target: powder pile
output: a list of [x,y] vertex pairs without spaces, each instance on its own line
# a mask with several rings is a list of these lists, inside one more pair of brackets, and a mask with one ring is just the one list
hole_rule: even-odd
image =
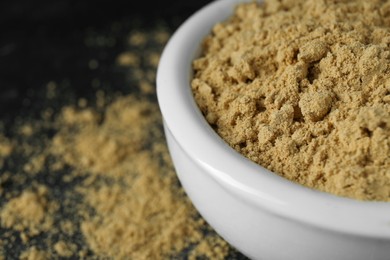
[[[223,259],[230,250],[226,242],[211,230],[193,207],[178,183],[162,132],[161,119],[157,104],[144,98],[132,95],[118,97],[101,111],[90,107],[66,106],[53,121],[36,122],[35,126],[49,126],[56,130],[56,134],[44,142],[44,148],[23,167],[25,173],[33,178],[46,167],[53,171],[69,171],[61,178],[62,185],[73,183],[64,191],[61,202],[53,196],[57,187],[48,187],[34,180],[32,188],[25,188],[17,195],[11,197],[0,210],[1,227],[19,232],[21,241],[28,248],[20,254],[20,259],[50,259],[54,257],[80,257],[95,256],[99,258],[128,259],[159,259],[179,257],[184,250],[190,259],[202,257]],[[46,248],[37,248],[34,244],[35,239],[42,236],[46,237]],[[81,247],[75,243],[77,232],[85,244]],[[61,215],[64,208],[73,209],[72,216]],[[3,175],[3,184],[14,177]],[[37,159],[45,163],[34,163]],[[12,233],[1,238],[12,237]],[[36,164],[33,168],[25,166]],[[26,144],[20,144],[19,149]],[[26,181],[23,177],[20,182]]]
[[[85,215],[80,227],[90,248],[99,255],[106,257],[138,259],[159,259],[162,255],[168,256],[200,241],[205,238],[201,231],[203,223],[196,215],[196,211],[190,205],[178,185],[163,138],[160,125],[161,119],[156,104],[143,100],[139,100],[132,96],[127,96],[118,99],[108,107],[102,118],[98,116],[88,109],[78,111],[70,108],[64,109],[61,119],[62,129],[54,138],[52,150],[80,172],[91,173],[77,191],[84,196],[86,202],[94,211]],[[151,144],[148,140],[155,140]]]
[[289,179],[309,187],[341,196],[362,200],[390,201],[390,47],[390,4],[386,1],[361,1],[291,0],[273,1],[269,0],[262,4],[250,3],[238,5],[232,17],[226,21],[215,25],[211,34],[204,39],[202,56],[193,62],[194,74],[192,87],[196,101],[208,122],[212,125],[221,137],[235,149],[253,161]]

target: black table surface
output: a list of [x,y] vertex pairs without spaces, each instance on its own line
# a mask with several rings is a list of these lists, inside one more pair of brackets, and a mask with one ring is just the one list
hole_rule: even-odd
[[[131,30],[139,28],[148,30],[161,20],[173,32],[184,20],[196,10],[211,1],[148,1],[147,5],[139,3],[143,1],[91,1],[59,0],[55,1],[45,0],[30,1],[26,0],[0,1],[0,99],[1,113],[13,114],[18,112],[25,98],[31,98],[27,92],[38,92],[49,81],[60,81],[66,79],[75,83],[69,85],[73,93],[80,97],[86,97],[94,91],[88,82],[97,75],[111,82],[109,90],[119,90],[124,85],[123,78],[112,70],[113,59],[124,49],[126,43],[125,38]],[[108,35],[115,37],[117,44],[109,48],[90,48],[83,43],[87,32],[97,35]],[[91,58],[98,58],[101,64],[107,64],[91,72],[86,65]],[[120,29],[113,33],[109,26],[114,22],[120,24]]]

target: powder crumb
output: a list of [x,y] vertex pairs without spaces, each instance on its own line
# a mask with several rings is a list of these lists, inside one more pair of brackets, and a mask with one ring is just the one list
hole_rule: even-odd
[[218,237],[207,237],[207,238],[201,241],[194,249],[190,254],[189,256],[189,260],[195,260],[200,258],[213,259],[224,259],[228,255],[229,247],[226,241]]
[[325,41],[319,41],[314,40],[307,43],[302,46],[299,50],[298,59],[302,59],[303,61],[308,63],[315,62],[320,60],[325,56],[328,51],[328,46]]
[[22,253],[20,256],[20,260],[46,260],[50,259],[49,254],[46,252],[38,249],[34,246],[29,249],[23,252]]
[[129,40],[128,41],[130,45],[135,46],[140,46],[144,45],[147,41],[147,37],[145,33],[137,31],[135,32],[134,32],[129,36]]
[[52,228],[53,222],[52,213],[58,209],[56,205],[49,202],[46,197],[47,193],[47,188],[43,186],[39,186],[35,191],[23,191],[23,193],[7,202],[0,212],[1,222],[1,226],[5,228],[11,228],[18,231],[24,232],[30,236],[34,236],[39,234]]
[[68,220],[67,220],[60,222],[60,227],[63,233],[64,233],[71,236],[72,235],[74,234],[76,230],[75,230],[76,228],[73,222],[72,224],[72,221]]
[[162,45],[166,43],[168,40],[170,36],[170,33],[164,30],[158,30],[158,31],[154,33],[154,38],[157,43]]
[[7,157],[11,154],[13,150],[13,146],[11,141],[5,137],[1,135],[0,136],[0,159],[3,158]]
[[33,135],[34,134],[34,130],[33,126],[29,124],[24,124],[26,125],[21,126],[19,130],[19,133],[24,136],[27,137],[29,137]]
[[150,82],[154,83],[156,79],[156,71],[157,70],[151,69],[146,71],[146,75],[145,75],[147,80]]
[[99,120],[99,115],[94,111],[90,109],[84,109],[80,110],[74,107],[69,106],[63,108],[61,114],[61,120],[62,118],[64,124],[73,125],[78,124],[82,124],[90,122],[95,122]]
[[160,57],[160,53],[152,52],[148,54],[147,59],[148,63],[152,66],[156,68],[157,68],[157,67],[159,63]]
[[51,81],[47,83],[46,88],[46,96],[48,99],[52,99],[56,97],[57,93],[57,83],[53,81]]
[[29,240],[29,238],[27,234],[23,232],[21,232],[20,235],[20,237],[23,243],[26,244]]
[[388,174],[390,162],[390,95],[389,82],[390,78],[389,21],[385,16],[388,4],[382,1],[318,1],[314,0],[280,1],[267,0],[263,3],[250,3],[238,4],[232,17],[224,22],[216,24],[203,43],[203,53],[193,62],[194,76],[191,85],[197,103],[208,121],[223,139],[239,152],[261,165],[291,180],[309,187],[341,196],[362,200],[390,201],[390,178]]
[[315,92],[311,93],[307,92],[302,95],[300,100],[298,104],[301,110],[301,112],[304,118],[309,121],[316,122],[321,120],[324,118],[331,108],[333,100],[332,95],[328,92]]
[[154,94],[155,92],[155,86],[152,85],[152,84],[145,80],[141,80],[140,84],[139,82],[139,87],[142,93],[145,94]]
[[118,55],[117,60],[118,65],[126,67],[135,67],[140,65],[140,56],[133,52],[127,51],[128,52],[124,52]]
[[62,257],[70,257],[76,253],[77,247],[75,244],[69,243],[66,242],[61,240],[54,244],[54,249],[59,256]]
[[28,173],[31,174],[36,174],[40,172],[43,168],[47,159],[45,154],[40,154],[30,159],[30,161],[26,164],[24,165],[23,170]]
[[52,117],[54,113],[53,109],[50,107],[48,108],[43,111],[42,111],[41,115],[42,119],[47,121],[51,120]]
[[103,108],[106,104],[106,95],[104,91],[100,90],[99,89],[96,93],[96,106],[99,108]]
[[77,103],[79,108],[83,108],[87,107],[88,103],[88,102],[85,98],[81,98],[79,99],[78,99]]

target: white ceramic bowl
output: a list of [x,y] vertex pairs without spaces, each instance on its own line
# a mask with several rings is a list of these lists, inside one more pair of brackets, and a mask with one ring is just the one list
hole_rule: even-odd
[[364,259],[390,259],[390,203],[364,202],[339,197],[306,188],[285,179],[248,160],[230,147],[218,136],[205,120],[194,101],[190,87],[191,75],[191,63],[199,53],[201,41],[210,31],[214,24],[225,19],[232,14],[234,7],[239,1],[231,0],[220,0],[212,3],[197,12],[184,23],[171,38],[162,55],[157,75],[158,99],[164,121],[165,131],[171,155],[179,178],[185,190],[200,213],[222,237],[244,254],[253,259],[328,259]]

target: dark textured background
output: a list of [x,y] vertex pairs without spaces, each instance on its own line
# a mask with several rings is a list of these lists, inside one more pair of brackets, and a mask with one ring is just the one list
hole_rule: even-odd
[[[111,91],[119,86],[120,77],[111,73],[110,68],[112,61],[124,47],[124,39],[134,27],[148,29],[148,27],[155,26],[156,21],[163,21],[172,30],[176,29],[182,21],[199,8],[209,2],[204,0],[196,1],[120,1],[116,0],[110,1],[44,0],[16,0],[12,1],[0,1],[0,113],[12,113],[19,109],[23,100],[27,97],[29,88],[35,92],[50,80],[62,80],[66,78],[72,81],[70,87],[77,96],[88,96],[91,91],[89,84],[92,73],[86,65],[91,58],[98,58],[105,66],[101,66],[93,73],[101,76],[112,82]],[[91,31],[97,35],[111,35],[117,39],[117,44],[113,47],[108,49],[100,48],[90,48],[84,45],[85,34]],[[119,23],[121,27],[120,31],[112,32],[110,26],[114,22]]]

